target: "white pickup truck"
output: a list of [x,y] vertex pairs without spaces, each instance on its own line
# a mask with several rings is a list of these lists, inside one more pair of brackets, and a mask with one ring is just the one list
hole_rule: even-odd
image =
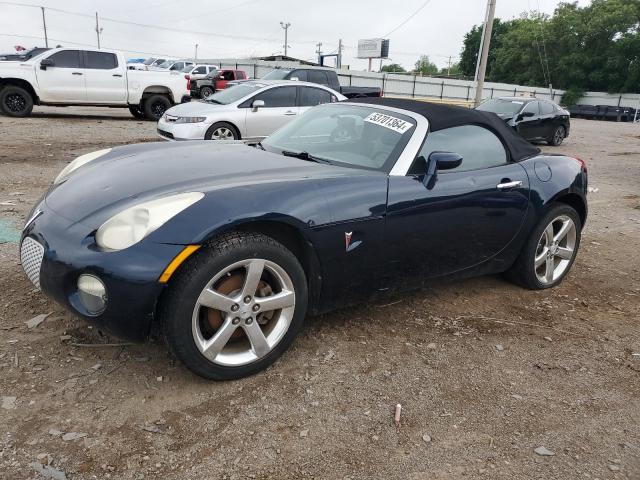
[[14,61],[0,62],[0,111],[8,116],[22,117],[30,115],[34,105],[76,106],[100,106],[128,108],[135,117],[158,120],[169,107],[190,99],[186,81],[180,72],[163,71],[159,72],[128,70],[124,55],[117,51],[84,49],[54,48],[23,62]]

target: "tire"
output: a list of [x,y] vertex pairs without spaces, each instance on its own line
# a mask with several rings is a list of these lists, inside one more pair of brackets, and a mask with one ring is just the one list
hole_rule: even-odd
[[9,85],[0,90],[0,110],[6,115],[13,117],[25,117],[30,115],[32,111],[34,102],[30,93],[26,90],[20,87]]
[[566,130],[564,126],[560,125],[554,131],[553,135],[548,140],[547,138],[547,143],[552,146],[560,146],[562,143],[566,135]]
[[214,93],[214,89],[213,88],[208,86],[205,86],[200,89],[200,97],[204,99],[208,98],[208,97]]
[[[519,256],[507,274],[509,279],[526,288],[538,290],[554,287],[562,281],[571,268],[575,259],[580,245],[582,224],[579,216],[575,209],[565,204],[557,203],[552,205],[532,231]],[[566,222],[572,223],[563,237],[559,235]],[[547,234],[550,225],[553,232],[551,244],[551,248],[548,247],[550,238]],[[536,267],[536,259],[543,261]],[[553,262],[548,270],[549,262]],[[570,255],[567,249],[571,250]],[[551,272],[550,276],[547,272]]]
[[146,98],[143,103],[142,109],[146,118],[150,120],[157,121],[160,119],[167,109],[169,109],[172,105],[170,100],[166,96],[157,94],[159,95],[152,95]]
[[144,119],[147,117],[146,116],[140,105],[131,105],[128,107],[131,114],[136,118],[140,119]]
[[240,139],[240,135],[236,127],[230,123],[224,122],[218,122],[211,125],[205,134],[205,140],[236,140]]
[[[198,375],[212,380],[231,380],[254,374],[268,367],[286,351],[302,328],[306,314],[308,297],[306,276],[298,260],[288,249],[268,236],[248,233],[235,233],[222,236],[192,256],[180,269],[171,283],[159,307],[159,320],[169,348],[186,367]],[[267,299],[273,296],[273,301],[280,302],[278,310],[266,309]],[[249,270],[262,272],[260,276],[254,275],[250,286],[244,284]],[[209,344],[211,348],[205,346],[216,336],[221,342]],[[201,302],[221,307],[217,309],[206,307]],[[257,341],[249,341],[249,334]]]

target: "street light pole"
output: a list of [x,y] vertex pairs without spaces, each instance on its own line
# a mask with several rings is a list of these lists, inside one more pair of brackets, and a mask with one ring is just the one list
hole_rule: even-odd
[[280,21],[280,26],[284,29],[285,33],[284,46],[284,55],[286,58],[288,51],[288,29],[291,25],[288,21],[287,23]]
[[489,50],[496,4],[496,0],[488,0],[487,7],[487,12],[483,28],[482,37],[479,55],[479,61],[476,76],[476,91],[474,103],[476,107],[481,103],[485,77]]
[[98,49],[100,49],[100,35],[103,30],[103,29],[99,27],[98,12],[96,12],[95,15],[96,24],[95,29],[97,36],[97,41]]

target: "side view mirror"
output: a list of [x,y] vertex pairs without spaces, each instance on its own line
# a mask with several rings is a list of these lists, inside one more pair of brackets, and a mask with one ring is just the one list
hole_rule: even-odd
[[534,113],[529,111],[527,112],[523,112],[518,115],[517,120],[519,121],[523,119],[524,118],[529,118],[534,116]]
[[430,190],[433,189],[437,180],[437,170],[447,170],[455,168],[461,165],[463,158],[461,155],[451,152],[432,152],[426,160],[422,157],[419,157],[426,163],[426,172],[422,180],[424,187]]
[[252,104],[252,110],[253,112],[257,112],[259,108],[265,107],[265,102],[262,100],[254,100]]
[[53,67],[55,64],[56,63],[52,60],[48,58],[44,58],[46,59],[41,60],[40,65],[40,69],[42,70],[46,70],[48,66],[49,67]]
[[297,77],[291,77],[290,80],[295,81],[299,81],[299,78]]
[[463,158],[462,156],[456,153],[450,152],[432,152],[429,156],[429,163],[434,163],[437,170],[447,170],[456,168],[461,165]]

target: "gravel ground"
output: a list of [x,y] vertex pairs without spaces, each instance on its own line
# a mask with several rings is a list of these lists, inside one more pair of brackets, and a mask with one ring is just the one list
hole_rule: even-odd
[[[640,479],[640,125],[573,120],[571,136],[563,146],[549,151],[577,154],[588,162],[591,186],[599,190],[590,195],[590,213],[580,253],[569,277],[557,288],[541,292],[523,291],[495,275],[430,288],[383,303],[358,306],[310,320],[291,350],[266,372],[240,381],[221,383],[206,382],[184,369],[158,340],[135,346],[86,348],[73,343],[115,343],[36,292],[21,270],[15,241],[24,217],[58,171],[75,156],[110,145],[155,140],[155,124],[136,120],[123,110],[39,108],[31,119],[0,118],[0,249],[0,477],[10,479],[47,478],[182,479],[186,478],[447,479]],[[29,329],[25,322],[41,314],[50,314],[41,324]],[[396,403],[403,404],[400,426],[394,425],[393,414]]]

